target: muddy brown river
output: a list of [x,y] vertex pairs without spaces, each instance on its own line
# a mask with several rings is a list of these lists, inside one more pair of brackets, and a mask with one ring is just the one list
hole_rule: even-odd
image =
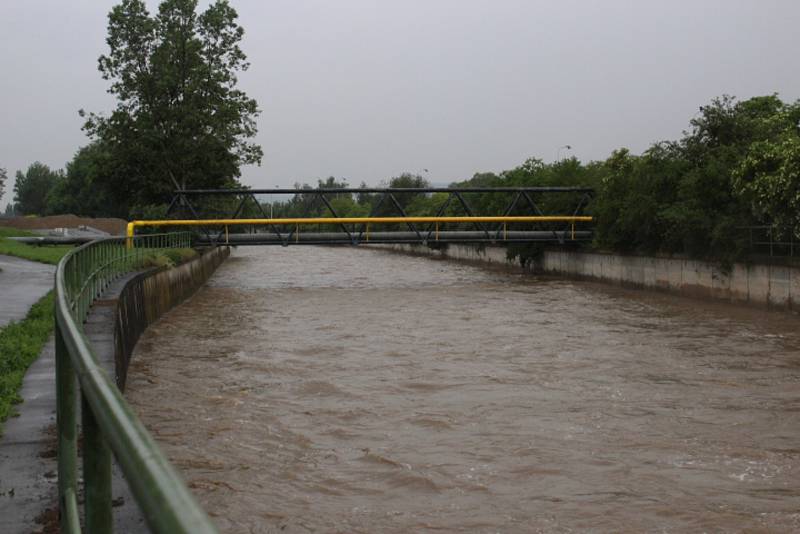
[[196,295],[150,328],[136,347],[126,395],[222,532],[787,532],[800,530],[800,321],[797,316],[586,283],[554,280],[366,249],[299,247],[240,247]]

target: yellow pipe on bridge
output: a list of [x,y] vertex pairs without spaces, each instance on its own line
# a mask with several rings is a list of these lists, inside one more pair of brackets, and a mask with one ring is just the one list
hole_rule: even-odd
[[590,216],[442,216],[438,217],[430,216],[397,217],[343,217],[251,219],[197,219],[175,220],[135,220],[128,223],[127,228],[127,237],[134,237],[136,227],[171,226],[216,226],[255,225],[301,225],[324,224],[372,224],[409,223],[509,223],[536,222],[565,222],[573,224],[577,222],[590,222],[594,219]]

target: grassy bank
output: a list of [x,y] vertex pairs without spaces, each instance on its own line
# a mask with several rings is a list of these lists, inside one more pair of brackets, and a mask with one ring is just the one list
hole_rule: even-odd
[[13,409],[13,405],[22,401],[18,393],[25,373],[30,364],[35,361],[52,332],[54,327],[54,318],[53,314],[54,296],[52,290],[31,307],[26,317],[18,322],[13,322],[0,329],[0,434],[2,434],[2,422],[6,420]]
[[179,265],[196,257],[198,253],[195,249],[189,248],[179,248],[175,249],[148,249],[146,255],[143,268],[162,267],[171,267]]
[[12,237],[19,237],[36,236],[37,234],[13,228],[0,227],[0,254],[8,255],[48,264],[57,264],[60,259],[73,247],[69,245],[35,246],[17,242],[7,238]]

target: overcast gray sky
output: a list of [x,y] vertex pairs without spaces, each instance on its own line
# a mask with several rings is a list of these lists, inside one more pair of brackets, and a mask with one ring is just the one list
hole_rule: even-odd
[[[244,168],[244,182],[256,186],[285,186],[330,175],[373,184],[402,172],[429,169],[428,177],[437,184],[467,178],[476,172],[510,169],[531,156],[553,161],[561,145],[572,145],[571,154],[582,160],[602,159],[620,145],[639,153],[654,141],[677,138],[701,105],[724,93],[743,98],[777,92],[785,101],[800,98],[800,74],[796,57],[800,47],[800,0],[574,0],[570,1],[502,0],[231,0],[246,31],[243,47],[253,65],[241,78],[241,86],[260,103],[259,136],[265,154],[263,166]],[[0,164],[12,174],[37,159],[59,169],[86,140],[76,110],[107,111],[114,105],[96,68],[97,57],[105,51],[106,14],[115,2],[95,0],[2,0],[0,7]],[[12,198],[7,192],[0,206]]]

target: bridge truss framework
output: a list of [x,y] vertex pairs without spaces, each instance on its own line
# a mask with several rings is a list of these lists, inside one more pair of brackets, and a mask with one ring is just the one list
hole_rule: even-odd
[[[544,242],[563,244],[592,239],[591,217],[582,214],[593,196],[593,189],[582,187],[527,187],[511,188],[470,187],[466,188],[345,188],[311,189],[205,189],[176,191],[167,211],[167,219],[150,221],[134,221],[129,224],[128,234],[132,235],[140,227],[194,226],[200,231],[199,244],[273,245],[316,244],[409,243],[413,244],[460,243],[490,244]],[[331,201],[343,195],[373,195],[371,210],[367,217],[342,217]],[[272,218],[258,198],[265,195],[299,199],[302,207],[300,217]],[[417,194],[429,197],[439,193],[440,200],[432,216],[410,216],[403,202]],[[507,199],[500,214],[478,215],[469,201],[469,197],[477,194],[494,196],[498,206],[502,198]],[[563,205],[569,207],[564,214],[545,214],[536,200],[550,195],[559,195]],[[320,208],[328,211],[328,217],[310,217],[311,212]],[[241,233],[242,227],[250,229],[250,233]],[[267,231],[254,231],[261,226]],[[452,215],[455,210],[464,215]]]

